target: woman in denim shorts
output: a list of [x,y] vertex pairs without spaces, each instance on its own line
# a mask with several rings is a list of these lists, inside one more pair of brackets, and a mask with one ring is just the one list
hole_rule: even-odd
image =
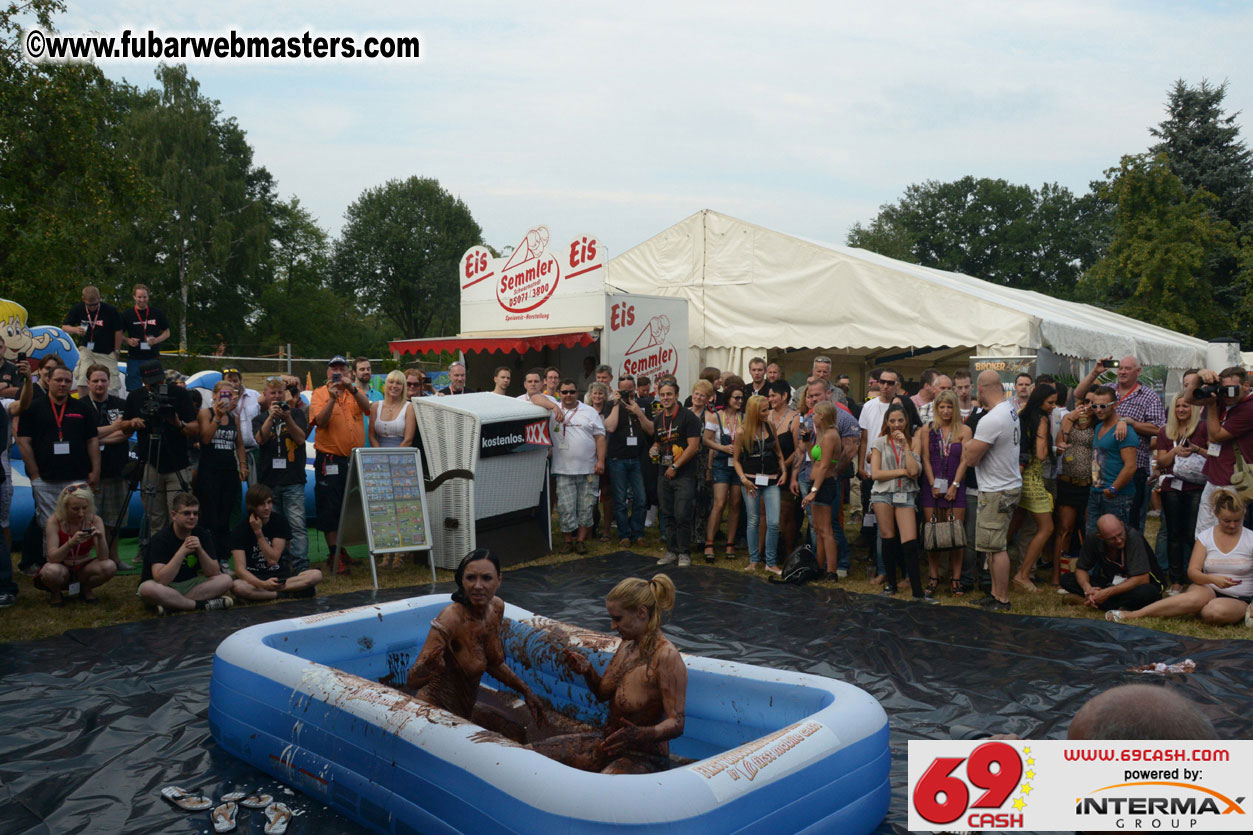
[[707,522],[704,556],[711,563],[715,558],[713,545],[724,509],[728,509],[726,547],[726,559],[735,559],[734,542],[738,525],[741,503],[741,491],[736,489],[739,482],[731,462],[734,440],[740,427],[745,391],[743,381],[737,377],[730,377],[725,384],[726,403],[721,411],[707,413],[703,438],[704,447],[713,450],[712,473],[713,504]]
[[887,575],[883,591],[885,595],[895,595],[898,567],[909,579],[914,598],[934,603],[936,598],[924,591],[921,580],[919,543],[917,537],[917,517],[915,505],[919,489],[918,479],[921,472],[920,435],[912,432],[907,411],[901,404],[894,403],[885,413],[880,437],[875,440],[871,453],[871,477],[874,482],[870,502],[877,518]]

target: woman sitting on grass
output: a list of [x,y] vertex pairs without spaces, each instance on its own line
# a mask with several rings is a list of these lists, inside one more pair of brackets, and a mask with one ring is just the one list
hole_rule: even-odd
[[111,579],[116,574],[116,564],[109,560],[103,520],[95,513],[93,494],[87,484],[73,484],[64,489],[58,498],[56,506],[45,527],[46,561],[34,579],[34,586],[50,593],[50,605],[57,607],[64,605],[63,593],[74,584],[79,584],[81,601],[92,605],[99,600],[92,590]]
[[1219,625],[1238,623],[1245,618],[1253,598],[1253,532],[1241,526],[1246,505],[1232,491],[1221,489],[1214,493],[1211,503],[1218,525],[1197,535],[1187,574],[1193,584],[1183,594],[1165,598],[1135,611],[1111,610],[1106,613],[1107,620],[1121,623],[1143,617],[1173,617],[1197,613],[1206,624]]

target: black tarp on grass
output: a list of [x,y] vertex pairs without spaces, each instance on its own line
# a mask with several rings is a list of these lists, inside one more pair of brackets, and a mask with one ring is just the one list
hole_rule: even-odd
[[[1074,711],[1091,695],[1121,683],[1159,679],[1126,671],[1132,664],[1193,658],[1198,672],[1166,682],[1200,704],[1224,738],[1248,738],[1253,724],[1247,704],[1253,685],[1253,645],[1243,641],[1201,641],[1103,621],[993,615],[962,607],[937,607],[813,587],[776,586],[742,574],[698,567],[668,570],[678,588],[678,603],[664,630],[684,652],[839,678],[869,690],[886,709],[891,723],[893,802],[881,831],[905,832],[905,744],[908,739],[971,738],[1001,731],[1037,738],[1061,738]],[[0,833],[209,832],[208,813],[180,813],[158,797],[162,786],[198,787],[215,798],[234,789],[265,788],[298,811],[289,833],[358,833],[364,829],[303,795],[288,796],[273,779],[218,750],[207,729],[208,693],[213,651],[228,634],[257,623],[429,593],[430,586],[399,591],[363,592],[273,606],[244,607],[69,633],[58,638],[0,646]],[[654,560],[623,552],[582,561],[506,572],[501,597],[535,613],[602,631],[610,631],[602,600],[618,579],[655,574]],[[240,832],[261,831],[253,811],[241,817]]]

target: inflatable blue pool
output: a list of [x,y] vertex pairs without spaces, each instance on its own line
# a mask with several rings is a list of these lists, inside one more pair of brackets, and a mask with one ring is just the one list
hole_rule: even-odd
[[[402,677],[420,650],[431,621],[449,601],[433,595],[254,626],[226,638],[215,654],[211,684],[210,729],[220,747],[380,833],[577,833],[870,832],[879,825],[889,806],[888,722],[881,706],[865,691],[837,680],[687,655],[688,683],[685,732],[670,748],[685,763],[652,775],[603,775],[573,769],[377,681]],[[604,721],[604,707],[559,662],[562,647],[582,648],[602,671],[617,645],[617,638],[561,624],[507,605],[504,640],[507,662],[535,691],[566,716],[595,724]],[[487,675],[483,687],[505,690]]]

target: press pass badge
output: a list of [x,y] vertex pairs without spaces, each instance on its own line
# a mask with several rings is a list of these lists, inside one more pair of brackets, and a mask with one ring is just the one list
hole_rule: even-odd
[[272,459],[272,469],[285,469],[287,461],[286,458],[280,457]]
[[769,486],[769,477],[765,474],[759,474],[761,473],[755,475],[754,482],[755,486]]
[[893,499],[892,497],[893,504],[900,504],[907,503],[909,499],[908,493],[902,492],[893,493]]
[[334,475],[338,475],[339,469],[339,464],[328,464],[325,468],[325,474],[329,476]]
[[628,435],[626,439],[626,446],[631,447],[638,446],[639,437],[632,435]]
[[949,485],[949,480],[941,478],[936,478],[933,483],[934,488],[942,490],[946,490]]
[[67,593],[72,596],[80,594],[81,584],[78,582],[71,582],[67,588]]
[[70,454],[70,444],[67,442],[54,442],[53,447],[53,451],[54,455],[66,455]]
[[1183,483],[1182,479],[1178,478],[1170,478],[1169,481],[1169,485],[1171,489],[1178,490],[1183,490]]
[[150,344],[146,341],[141,341],[139,346],[141,350],[150,350]]
[[1216,457],[1220,455],[1221,451],[1221,444],[1217,443],[1209,443],[1207,449],[1207,454],[1211,457]]

